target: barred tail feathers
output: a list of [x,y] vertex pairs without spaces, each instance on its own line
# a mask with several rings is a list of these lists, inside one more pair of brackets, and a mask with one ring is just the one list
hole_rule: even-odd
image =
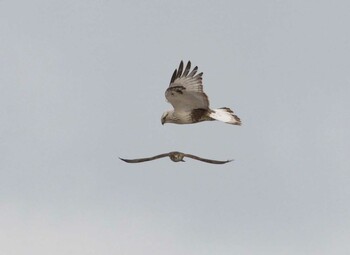
[[212,118],[216,120],[224,122],[229,124],[236,125],[241,125],[241,121],[239,117],[236,115],[234,113],[231,109],[226,107],[221,107],[223,108],[213,109],[212,112],[208,115]]

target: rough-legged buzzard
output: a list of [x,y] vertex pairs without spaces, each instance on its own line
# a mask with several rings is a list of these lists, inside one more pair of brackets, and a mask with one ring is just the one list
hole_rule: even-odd
[[145,158],[131,159],[127,159],[119,158],[122,160],[128,163],[139,163],[153,160],[165,157],[170,157],[171,160],[175,162],[186,162],[182,159],[185,157],[188,157],[197,160],[202,161],[207,163],[216,164],[224,164],[232,161],[233,160],[228,160],[224,161],[214,160],[203,158],[190,154],[188,154],[176,151],[171,152],[157,155],[152,157]]
[[191,65],[191,61],[188,62],[184,70],[183,69],[184,65],[182,60],[178,68],[174,71],[168,88],[165,93],[166,99],[171,103],[175,110],[170,110],[163,113],[161,120],[162,124],[166,123],[185,124],[189,124],[206,121],[218,120],[230,124],[237,125],[241,125],[241,121],[230,108],[224,107],[216,109],[209,109],[209,101],[207,95],[203,92],[202,77],[203,73],[196,74],[198,69],[197,65],[190,73]]

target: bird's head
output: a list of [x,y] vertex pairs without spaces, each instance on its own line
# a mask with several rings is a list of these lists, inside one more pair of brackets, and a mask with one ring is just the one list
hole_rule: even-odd
[[167,117],[169,113],[168,111],[166,112],[164,112],[161,118],[161,122],[163,126],[164,124],[165,123],[167,122]]

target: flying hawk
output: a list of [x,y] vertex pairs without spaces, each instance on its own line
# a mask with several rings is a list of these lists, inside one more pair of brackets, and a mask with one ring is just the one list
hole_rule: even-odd
[[203,92],[202,78],[203,72],[197,74],[198,67],[196,66],[190,73],[191,63],[189,60],[184,70],[183,69],[184,65],[182,60],[178,69],[175,69],[168,88],[165,92],[165,96],[175,109],[164,112],[161,118],[161,123],[190,124],[205,121],[217,120],[234,125],[241,125],[240,118],[234,114],[234,113],[230,108],[224,107],[216,109],[209,109],[209,101],[207,95]]
[[172,161],[177,162],[186,162],[182,159],[185,157],[188,157],[193,159],[202,161],[207,163],[216,164],[223,164],[233,161],[231,160],[221,161],[208,159],[199,157],[191,154],[188,154],[176,151],[174,151],[172,152],[166,153],[157,155],[152,157],[135,159],[127,159],[119,158],[122,160],[128,163],[139,163],[153,160],[169,156]]

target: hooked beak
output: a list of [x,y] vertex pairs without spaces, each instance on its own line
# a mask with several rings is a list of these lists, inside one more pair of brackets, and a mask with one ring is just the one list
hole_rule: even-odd
[[165,118],[164,117],[161,121],[161,123],[163,126],[165,122]]

